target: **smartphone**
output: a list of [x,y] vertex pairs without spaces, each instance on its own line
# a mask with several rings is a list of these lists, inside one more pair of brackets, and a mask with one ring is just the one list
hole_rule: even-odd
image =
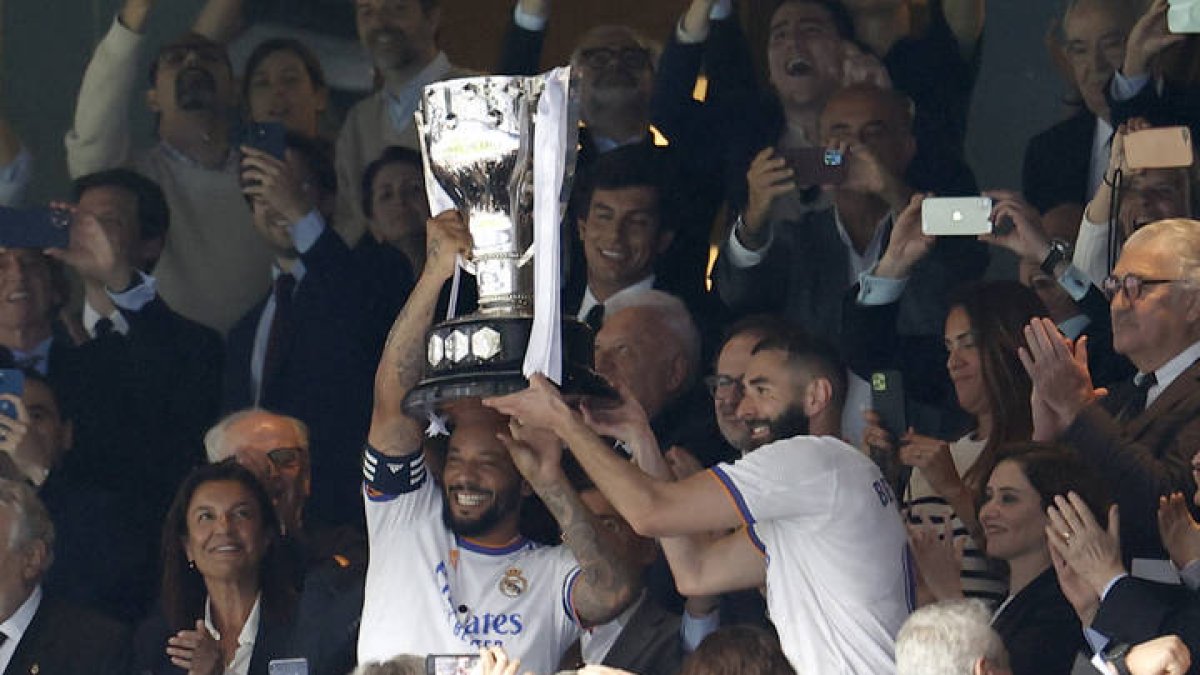
[[426,657],[426,675],[479,675],[479,654],[431,654]]
[[281,160],[285,159],[286,149],[285,128],[281,122],[251,123],[246,129],[243,139],[242,144],[265,152]]
[[1200,0],[1170,0],[1167,18],[1168,30],[1173,33],[1200,33]]
[[922,232],[927,235],[950,236],[987,234],[992,232],[991,212],[994,204],[990,198],[982,196],[975,197],[927,197],[922,204]]
[[786,160],[789,167],[793,170],[796,184],[801,187],[828,185],[838,185],[844,182],[846,178],[845,156],[837,150],[816,147],[782,150],[778,153]]
[[0,247],[37,249],[54,248],[66,248],[69,243],[69,234],[72,217],[71,213],[65,209],[49,208],[16,208],[0,206]]
[[[24,389],[24,373],[18,369],[0,369],[0,395],[11,394],[18,398],[22,397]],[[18,416],[15,404],[7,400],[0,399],[0,414],[16,420]]]
[[1194,160],[1190,129],[1186,126],[1175,126],[1146,129],[1129,133],[1124,139],[1124,152],[1127,166],[1132,169],[1167,168],[1178,168],[1191,166]]
[[268,665],[268,675],[308,675],[309,671],[307,659],[303,658],[291,658],[289,659],[275,659],[270,661]]
[[[879,415],[882,426],[892,437],[895,448],[899,448],[900,440],[908,428],[902,373],[894,370],[874,371],[869,378],[872,398],[872,409]],[[904,496],[911,473],[911,468],[900,463],[895,452],[887,453],[879,452],[871,448],[871,458],[877,464],[897,496]]]

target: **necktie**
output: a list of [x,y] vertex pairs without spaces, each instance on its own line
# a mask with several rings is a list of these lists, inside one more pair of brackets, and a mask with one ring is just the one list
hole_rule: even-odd
[[295,277],[290,274],[280,274],[274,282],[274,291],[275,309],[268,335],[268,340],[262,376],[262,388],[278,373],[282,366],[284,348],[291,330],[293,292],[296,284]]
[[598,332],[603,322],[605,312],[605,308],[602,303],[598,303],[589,310],[585,316],[584,322],[592,328],[593,332]]
[[1154,372],[1143,375],[1140,379],[1135,378],[1134,387],[1135,385],[1134,393],[1123,408],[1119,417],[1122,421],[1132,419],[1142,413],[1146,407],[1149,389],[1158,383]]

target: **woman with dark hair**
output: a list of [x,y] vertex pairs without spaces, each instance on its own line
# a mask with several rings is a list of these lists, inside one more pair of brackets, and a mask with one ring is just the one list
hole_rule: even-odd
[[270,498],[255,476],[232,460],[197,467],[183,482],[170,509],[163,527],[161,611],[140,626],[135,641],[136,672],[160,674],[185,672],[195,675],[234,673],[238,675],[266,675],[269,660],[286,656],[295,604],[290,575],[279,545],[279,527]]
[[1058,585],[1045,532],[1048,523],[1047,510],[1056,495],[1078,494],[1105,525],[1109,502],[1108,491],[1098,474],[1069,447],[1053,444],[1023,443],[1001,447],[989,472],[983,501],[979,513],[987,539],[987,555],[1006,562],[1009,570],[1009,594],[993,617],[992,625],[1005,643],[1014,675],[1070,672],[1076,653],[1085,645],[1079,618]]
[[319,136],[320,117],[327,107],[329,94],[324,74],[319,61],[313,52],[301,42],[287,38],[273,38],[265,41],[256,47],[247,60],[243,84],[243,97],[251,122],[281,122],[288,131],[312,138]]
[[959,407],[971,418],[968,430],[956,441],[945,441],[908,431],[900,440],[899,450],[876,413],[868,411],[864,442],[878,455],[884,452],[885,464],[911,466],[911,475],[903,484],[902,505],[910,521],[949,530],[964,543],[961,571],[961,587],[968,596],[998,602],[1003,598],[1005,586],[1001,575],[988,564],[982,549],[983,540],[974,502],[982,492],[985,471],[993,461],[996,448],[1008,442],[1029,440],[1033,430],[1029,400],[1032,384],[1017,357],[1017,349],[1024,344],[1023,328],[1034,317],[1046,315],[1044,306],[1034,291],[1012,280],[969,284],[951,295],[944,333],[947,369]]

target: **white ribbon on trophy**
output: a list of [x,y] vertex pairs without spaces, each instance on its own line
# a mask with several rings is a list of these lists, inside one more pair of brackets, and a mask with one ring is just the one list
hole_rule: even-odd
[[522,370],[527,379],[534,373],[541,373],[557,384],[562,385],[562,355],[560,231],[566,201],[562,196],[565,169],[563,157],[573,157],[575,133],[570,112],[570,67],[559,67],[545,74],[544,90],[538,101],[534,130],[534,199],[533,206],[534,316]]

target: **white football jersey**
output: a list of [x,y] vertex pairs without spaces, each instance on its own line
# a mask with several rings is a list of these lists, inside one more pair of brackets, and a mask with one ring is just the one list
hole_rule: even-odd
[[580,569],[566,546],[545,547],[520,537],[502,548],[488,547],[453,534],[443,523],[441,490],[425,471],[422,453],[392,459],[367,448],[364,460],[365,500],[370,552],[358,648],[359,662],[382,661],[400,654],[436,654],[477,653],[480,647],[502,645],[509,655],[522,659],[522,668],[538,673],[554,673],[562,654],[581,633],[571,602],[571,592]]
[[727,488],[748,527],[750,538],[766,556],[768,612],[778,631],[785,654],[799,673],[878,675],[894,672],[894,637],[912,608],[912,587],[906,533],[891,490],[874,463],[843,441],[829,437],[797,436],[762,446],[734,463],[716,466],[710,471]]

